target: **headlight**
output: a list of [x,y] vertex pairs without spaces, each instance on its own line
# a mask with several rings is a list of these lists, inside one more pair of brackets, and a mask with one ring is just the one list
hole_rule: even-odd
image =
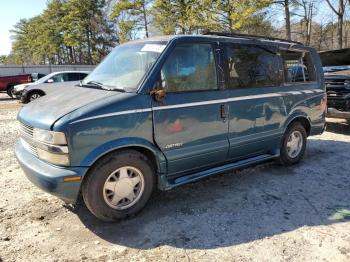
[[350,89],[350,79],[346,80],[345,79],[344,84],[345,88]]
[[14,88],[16,92],[23,91],[24,89],[25,88],[29,85],[18,85],[20,86],[15,86]]
[[35,128],[34,127],[33,134],[33,138],[35,141],[39,141],[45,143],[55,145],[66,145],[67,143],[67,141],[64,133],[46,130]]
[[68,154],[60,154],[49,152],[40,148],[37,148],[38,157],[43,160],[56,165],[64,166],[68,166],[70,163]]
[[69,154],[66,137],[63,132],[57,132],[53,131],[34,128],[33,131],[33,139],[36,147],[37,153],[39,158],[43,160],[56,165],[67,166],[70,164],[69,158]]

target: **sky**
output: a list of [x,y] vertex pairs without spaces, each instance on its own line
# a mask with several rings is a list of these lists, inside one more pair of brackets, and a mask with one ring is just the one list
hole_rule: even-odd
[[[42,13],[46,6],[47,0],[0,0],[0,55],[8,55],[11,50],[11,36],[10,32],[9,32],[18,21],[23,18],[30,18],[39,14]],[[316,6],[317,12],[316,20],[325,22],[335,21],[335,17],[325,2],[318,0],[321,2]],[[283,16],[283,9],[278,8],[280,9],[279,15],[273,19],[273,24],[279,24],[284,21]]]
[[9,29],[10,31],[16,23],[22,18],[30,18],[34,16],[38,15],[45,9],[47,0],[0,0],[0,55],[8,55],[11,50],[11,42]]

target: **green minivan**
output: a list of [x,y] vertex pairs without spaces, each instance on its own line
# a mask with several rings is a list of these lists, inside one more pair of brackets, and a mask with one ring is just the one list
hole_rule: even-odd
[[186,36],[182,35],[158,37],[135,41],[117,46],[80,84],[63,83],[61,88],[49,95],[42,97],[23,107],[18,115],[20,126],[20,137],[16,147],[17,158],[29,180],[39,187],[69,203],[75,203],[80,195],[88,208],[95,216],[104,221],[115,221],[135,214],[143,208],[155,189],[166,190],[219,173],[277,158],[283,165],[291,165],[300,161],[304,154],[308,136],[322,133],[325,126],[326,96],[321,62],[316,51],[299,43],[279,39],[248,35],[217,33],[209,33],[204,35]]

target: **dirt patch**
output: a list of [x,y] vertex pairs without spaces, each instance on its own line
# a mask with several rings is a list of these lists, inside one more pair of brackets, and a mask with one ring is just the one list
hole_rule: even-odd
[[0,94],[0,146],[1,150],[0,169],[0,261],[79,261],[83,260],[106,261],[110,260],[121,261],[225,261],[350,261],[350,163],[349,159],[350,145],[350,126],[341,121],[331,122],[323,135],[309,138],[305,160],[301,164],[287,168],[279,166],[272,162],[241,170],[220,175],[169,191],[155,193],[148,205],[137,217],[114,224],[108,224],[97,221],[80,203],[74,211],[58,199],[39,190],[28,181],[19,167],[15,158],[13,150],[18,134],[18,124],[15,118],[21,105],[13,100],[5,100],[5,95]]

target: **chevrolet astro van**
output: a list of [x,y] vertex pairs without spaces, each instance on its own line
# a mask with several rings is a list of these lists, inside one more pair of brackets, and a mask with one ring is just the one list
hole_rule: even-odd
[[115,221],[135,214],[143,208],[155,189],[166,190],[219,173],[277,158],[283,165],[291,165],[300,161],[304,154],[308,135],[322,134],[325,124],[326,96],[321,62],[316,51],[299,43],[279,39],[248,35],[217,33],[209,33],[204,35],[188,36],[167,36],[134,41],[117,46],[80,84],[72,87],[70,83],[62,83],[62,88],[23,107],[17,116],[20,126],[20,137],[16,147],[17,158],[28,179],[42,189],[70,203],[74,203],[81,194],[88,209],[98,218],[105,221]]

